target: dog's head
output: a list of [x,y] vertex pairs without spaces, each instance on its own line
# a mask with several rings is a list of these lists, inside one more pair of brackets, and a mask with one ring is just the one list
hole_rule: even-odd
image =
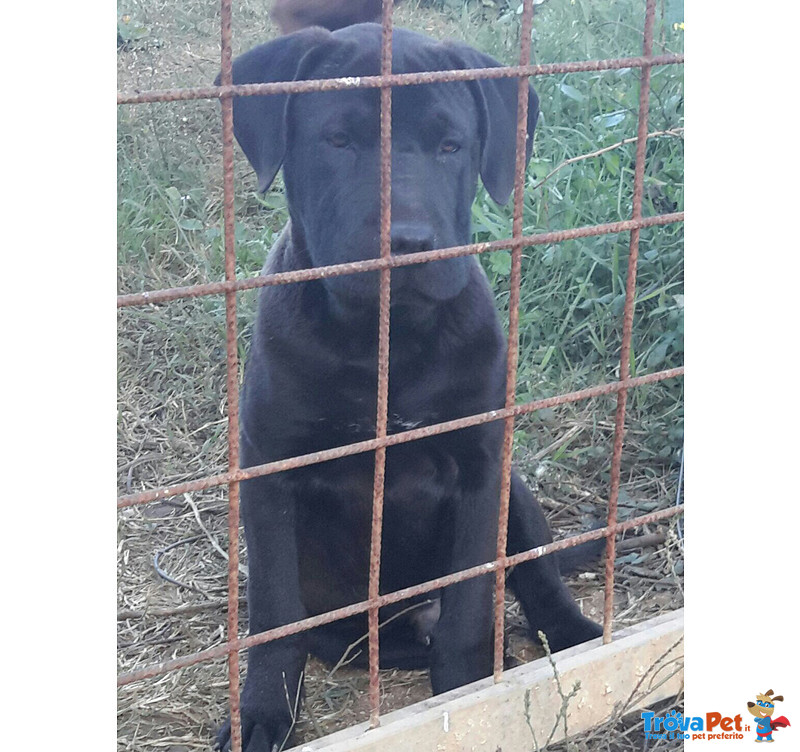
[[756,702],[747,702],[748,711],[757,718],[771,717],[774,714],[776,701],[783,701],[783,695],[774,695],[774,691],[770,689],[764,694],[756,694]]
[[[234,98],[234,132],[239,143],[258,176],[260,191],[266,191],[282,165],[295,240],[305,248],[312,266],[320,266],[379,257],[380,226],[380,94],[378,88]],[[410,253],[470,243],[470,212],[479,174],[492,199],[505,204],[513,190],[518,86],[515,77],[394,87],[392,91],[392,254]],[[233,61],[233,81],[237,84],[377,75],[380,71],[381,26],[361,23],[332,33],[319,28],[306,29],[254,48]],[[393,39],[393,73],[403,73],[498,66],[499,62],[463,44],[443,43],[404,29],[395,29]],[[418,297],[433,301],[447,300],[460,293],[468,280],[470,259],[461,258],[402,268],[393,272],[393,301]],[[376,299],[377,273],[362,273],[326,280],[325,286],[338,297],[354,302]],[[530,87],[527,129],[527,159],[538,114],[538,99]]]

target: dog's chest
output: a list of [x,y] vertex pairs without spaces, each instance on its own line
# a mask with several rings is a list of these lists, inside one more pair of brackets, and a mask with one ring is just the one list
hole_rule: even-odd
[[[315,386],[315,413],[312,417],[314,433],[325,437],[326,442],[350,443],[375,438],[377,430],[377,374],[375,370],[344,368],[326,377],[325,382]],[[430,364],[420,363],[410,378],[408,371],[390,371],[386,429],[388,434],[394,434],[433,424],[441,421],[450,401],[440,386],[445,368],[438,368],[439,378],[429,378]]]
[[[323,417],[318,419],[318,427],[325,432],[351,441],[360,441],[374,438],[376,434],[376,418],[365,415],[351,416],[339,416]],[[397,413],[392,413],[387,416],[387,433],[391,435],[413,429],[435,421],[436,416],[435,412],[427,412],[424,416],[418,412],[413,416],[404,416]]]
[[[455,457],[439,441],[423,440],[387,449],[383,507],[383,583],[397,589],[441,574],[440,557],[446,549],[443,525],[450,517],[447,510],[458,505],[461,489],[459,465]],[[368,452],[307,468],[297,478],[302,480],[296,487],[298,544],[304,553],[301,567],[303,580],[312,582],[323,573],[326,580],[341,578],[341,584],[333,590],[347,590],[351,599],[365,597],[369,561],[375,464],[374,453]]]

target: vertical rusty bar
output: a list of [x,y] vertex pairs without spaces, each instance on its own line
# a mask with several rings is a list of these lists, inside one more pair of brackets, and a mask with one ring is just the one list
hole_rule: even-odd
[[[639,219],[642,215],[642,207],[648,121],[651,65],[644,65],[641,71],[639,102],[638,136],[635,162],[632,219]],[[640,231],[637,227],[631,231],[628,262],[620,360],[620,381],[628,380],[630,373],[630,360]],[[615,419],[615,429],[612,458],[608,512],[608,525],[616,525],[620,484],[622,450],[624,437],[627,394],[627,389],[622,389],[618,392]],[[614,571],[616,552],[616,537],[611,533],[607,538],[606,551],[603,638],[604,643],[611,642],[614,598]],[[655,10],[656,0],[647,0],[643,46],[643,55],[648,56],[652,55]]]
[[[225,279],[232,282],[236,277],[236,263],[234,225],[234,166],[233,99],[228,96],[221,98],[223,151],[223,230],[225,254]],[[236,291],[230,291],[225,293],[226,327],[226,353],[228,409],[228,469],[235,470],[239,469],[239,421],[237,332],[236,311]],[[229,642],[238,638],[239,506],[239,482],[229,483],[228,536],[228,591],[227,636]],[[229,701],[231,716],[231,748],[233,752],[241,752],[242,745],[239,686],[240,672],[238,651],[232,650],[228,655]],[[232,61],[231,0],[221,0],[221,84],[232,85]]]
[[[523,204],[525,183],[528,98],[528,78],[522,75],[518,80],[516,151],[512,236],[513,240],[509,301],[509,320],[506,381],[505,408],[512,408],[516,400],[516,383],[519,352],[519,316],[523,222]],[[506,555],[513,442],[514,416],[505,419],[501,471],[501,489],[496,558],[502,560]],[[498,569],[495,574],[494,639],[494,682],[501,682],[503,669],[504,631],[505,569]],[[530,58],[530,46],[533,18],[533,0],[524,0],[521,24],[519,65],[527,65]]]
[[[376,439],[387,436],[388,410],[390,300],[391,271],[387,266],[380,274],[377,407],[376,424]],[[382,259],[391,256],[391,86],[381,86],[380,134],[381,210],[380,253]],[[375,464],[368,596],[370,600],[377,599],[379,595],[386,447],[381,447],[375,451]],[[370,726],[374,728],[380,726],[379,633],[378,606],[371,606],[368,613],[368,633]],[[393,0],[383,0],[382,15],[381,75],[392,74],[392,38]]]

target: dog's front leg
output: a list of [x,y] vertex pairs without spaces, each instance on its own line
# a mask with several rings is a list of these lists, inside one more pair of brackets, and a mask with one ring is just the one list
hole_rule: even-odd
[[[249,576],[248,583],[249,633],[255,634],[302,619],[307,615],[300,596],[295,525],[295,502],[290,487],[278,476],[267,476],[243,482],[241,488],[243,517],[247,544]],[[248,670],[241,698],[242,746],[244,752],[271,752],[288,747],[288,741],[300,704],[302,673],[307,654],[305,633],[250,647],[248,654]],[[217,738],[218,749],[230,750],[230,722],[226,722]]]
[[[442,595],[441,615],[434,634],[431,659],[431,681],[433,692],[438,694],[488,676],[492,673],[493,597],[494,573],[470,579],[445,588]],[[455,572],[489,562],[495,558],[499,487],[499,474],[493,467],[480,482],[470,486],[454,504],[452,555],[449,570]]]

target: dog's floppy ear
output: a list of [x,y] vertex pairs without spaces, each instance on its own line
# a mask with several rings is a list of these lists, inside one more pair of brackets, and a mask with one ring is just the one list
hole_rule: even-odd
[[[234,134],[242,149],[258,176],[258,191],[263,192],[269,188],[282,163],[286,148],[286,136],[285,115],[289,94],[272,94],[260,96],[238,96],[233,98]],[[265,83],[296,80],[301,69],[301,62],[309,52],[330,39],[330,32],[320,28],[308,28],[255,47],[233,61],[233,84]],[[215,85],[220,85],[220,76],[216,76]]]
[[[500,78],[496,79],[482,79],[468,82],[472,88],[481,114],[481,158],[480,175],[487,190],[496,203],[505,204],[512,193],[514,181],[518,87],[518,78]],[[491,57],[463,44],[453,43],[448,45],[462,68],[483,68],[500,67],[500,63]],[[527,122],[526,161],[530,158],[533,140],[533,135],[539,112],[538,98],[533,88],[529,85]]]

